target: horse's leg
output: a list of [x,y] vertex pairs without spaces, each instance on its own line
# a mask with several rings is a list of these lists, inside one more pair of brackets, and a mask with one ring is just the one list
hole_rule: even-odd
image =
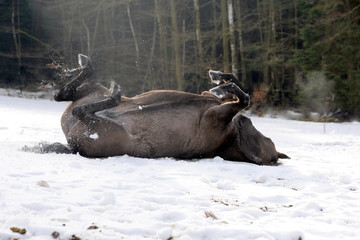
[[90,60],[87,56],[80,54],[78,56],[80,68],[79,69],[80,72],[68,83],[54,96],[55,101],[74,101],[78,99],[77,92],[77,87],[79,87],[85,79],[89,78],[93,73],[93,68]]
[[100,121],[104,120],[103,118],[96,115],[95,113],[99,111],[111,108],[119,105],[121,100],[121,95],[120,86],[114,82],[111,83],[110,91],[111,95],[107,98],[103,100],[93,103],[86,104],[78,107],[76,107],[72,110],[72,114],[80,120],[86,122],[84,123],[88,123],[94,120],[100,120]]
[[[111,94],[108,98],[94,103],[87,104],[79,107],[74,108],[72,112],[79,120],[83,121],[90,131],[94,126],[106,126],[114,131],[123,131],[122,126],[119,126],[111,120],[100,117],[95,114],[96,112],[113,107],[119,105],[121,97],[120,86],[112,82],[110,90]],[[69,138],[68,141],[69,145],[65,145],[60,143],[41,143],[33,147],[25,146],[22,149],[23,151],[39,153],[55,153],[74,154],[80,151],[83,155],[87,155],[86,153],[82,152],[77,143],[72,138],[69,142]]]
[[110,88],[110,96],[102,100],[76,107],[72,110],[72,114],[78,119],[80,120],[71,130],[68,135],[69,146],[79,152],[81,156],[92,157],[105,157],[119,155],[126,153],[130,153],[125,150],[128,146],[130,137],[123,125],[118,123],[112,119],[104,116],[96,114],[97,112],[118,106],[121,101],[121,94],[119,85],[118,85],[113,82]]
[[209,70],[209,76],[213,84],[214,83],[216,85],[220,85],[225,83],[232,82],[236,84],[237,86],[243,90],[245,89],[243,83],[236,78],[233,74],[229,73],[223,73],[219,71]]
[[[227,83],[216,87],[209,90],[210,94],[211,94],[220,99],[222,103],[209,108],[203,115],[206,121],[210,122],[216,126],[220,125],[229,130],[229,135],[233,130],[232,123],[233,117],[237,114],[242,110],[248,107],[250,103],[250,99],[249,95],[244,92],[234,83]],[[223,101],[230,97],[233,98],[234,96],[237,97],[237,100],[229,101]]]
[[226,97],[229,94],[231,94],[235,96],[239,99],[238,104],[240,104],[242,108],[248,107],[250,104],[250,98],[248,94],[247,94],[239,87],[234,83],[228,83],[213,88],[209,90],[211,94],[212,94],[218,98],[222,99]]

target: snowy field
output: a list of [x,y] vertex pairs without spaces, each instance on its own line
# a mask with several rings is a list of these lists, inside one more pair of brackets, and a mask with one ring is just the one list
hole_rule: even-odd
[[[316,123],[267,118],[252,118],[255,126],[274,141],[278,150],[289,155],[293,159],[283,160],[281,166],[259,166],[246,163],[229,162],[219,158],[196,161],[176,161],[172,159],[142,159],[124,156],[101,159],[87,159],[78,155],[38,154],[19,151],[25,145],[32,145],[42,141],[66,143],[60,127],[60,118],[66,104],[43,100],[33,100],[4,96],[0,97],[0,240],[19,239],[44,240],[53,239],[111,240],[128,239],[180,239],[184,240],[197,239],[216,240],[220,239],[259,240],[356,240],[360,239],[360,123]],[[21,229],[24,234],[13,232]]]

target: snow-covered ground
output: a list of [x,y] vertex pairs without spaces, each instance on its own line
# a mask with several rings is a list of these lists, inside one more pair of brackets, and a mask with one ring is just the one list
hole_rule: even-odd
[[[229,162],[219,158],[191,162],[168,159],[142,159],[126,156],[113,157],[104,159],[87,159],[78,155],[38,154],[19,151],[25,145],[32,145],[42,141],[66,143],[60,127],[60,117],[67,104],[41,100],[32,100],[0,95],[0,240],[8,240],[12,238],[37,240],[58,239],[106,240],[133,239],[194,239],[301,240],[327,240],[331,239],[358,240],[360,235],[360,123],[315,123],[266,118],[252,118],[255,126],[274,141],[278,150],[289,155],[293,159],[285,160],[281,166],[259,166],[246,163]],[[27,231],[24,235],[11,231],[13,226]]]

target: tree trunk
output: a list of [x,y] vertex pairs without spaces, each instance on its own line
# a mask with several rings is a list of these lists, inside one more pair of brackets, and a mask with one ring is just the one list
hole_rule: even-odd
[[91,46],[90,41],[90,31],[85,21],[84,17],[82,17],[82,23],[84,27],[86,33],[86,37],[87,53],[87,57],[88,55],[91,59],[91,48],[90,44]]
[[269,83],[268,83],[271,89],[273,102],[272,103],[272,104],[276,104],[278,102],[279,98],[279,94],[278,90],[279,84],[277,73],[276,64],[275,65],[276,57],[275,41],[276,35],[276,14],[275,10],[274,1],[272,0],[270,1],[269,2],[270,6],[269,7],[269,17],[267,47],[267,71],[269,79]]
[[262,9],[261,5],[260,0],[257,0],[256,8],[258,20],[259,34],[260,43],[262,46],[263,42],[263,24],[262,15],[263,15],[262,13],[261,15]]
[[281,39],[280,40],[281,47],[280,45],[281,51],[281,56],[279,56],[281,62],[279,63],[282,65],[277,67],[282,69],[281,70],[280,74],[282,75],[280,77],[281,81],[278,85],[278,90],[279,94],[280,102],[282,106],[285,104],[285,93],[286,89],[284,89],[285,85],[285,81],[286,81],[285,77],[286,73],[285,64],[285,45],[284,38],[282,35],[283,32],[284,34],[284,27],[283,29],[284,21],[282,14],[282,10],[280,8],[279,13],[279,17],[280,35]]
[[230,72],[229,59],[229,43],[228,24],[227,3],[226,1],[228,0],[221,0],[221,13],[222,25],[222,29],[223,49],[223,71],[226,72]]
[[181,74],[182,72],[180,48],[180,39],[178,30],[177,19],[176,4],[175,0],[170,0],[171,15],[172,35],[172,44],[174,53],[175,67],[175,76],[177,83],[177,89],[179,90],[183,90],[184,88],[184,83]]
[[[15,53],[18,63],[18,74],[21,85],[20,84],[20,88],[21,92],[24,85],[24,81],[23,79],[21,70],[22,66],[22,62],[21,45],[21,39],[19,33],[20,26],[19,9],[20,0],[17,0],[17,6],[15,6],[15,0],[13,0],[12,3],[12,13],[11,17],[12,27],[13,38],[15,47]],[[16,23],[15,20],[15,14],[17,15],[16,18]]]
[[156,16],[158,25],[159,37],[160,42],[159,45],[161,58],[162,60],[159,73],[160,77],[162,81],[162,84],[164,88],[170,88],[171,83],[170,85],[169,76],[170,78],[169,69],[169,61],[168,63],[169,56],[168,52],[167,43],[166,33],[165,26],[161,13],[161,9],[159,1],[162,1],[160,0],[153,0],[155,1],[156,11]]
[[297,50],[298,46],[298,40],[299,38],[298,29],[299,31],[298,26],[298,2],[296,1],[294,1],[294,30],[295,34],[294,45],[294,49]]
[[262,81],[266,86],[268,89],[270,85],[269,80],[269,75],[268,56],[268,43],[267,38],[268,40],[268,35],[266,31],[266,20],[269,21],[268,17],[269,16],[265,14],[266,12],[266,8],[261,0],[257,0],[256,3],[258,22],[259,34],[260,50],[261,48],[260,62],[262,70],[261,70],[263,77],[262,76]]
[[212,3],[212,18],[213,30],[214,34],[211,34],[211,59],[212,63],[216,63],[217,55],[216,51],[217,39],[217,34],[214,33],[218,32],[217,24],[218,20],[217,16],[216,1],[217,0],[213,0]]
[[246,78],[247,73],[245,59],[244,48],[243,29],[242,22],[242,18],[241,5],[240,7],[241,1],[237,2],[237,14],[236,14],[238,17],[237,21],[238,37],[239,44],[240,58],[240,78],[247,88],[252,88],[251,84],[252,83],[247,81],[247,76]]
[[[100,5],[98,5],[97,8],[97,13],[94,29],[91,45],[90,52],[92,53],[94,47],[96,43],[97,34],[98,30],[99,21],[100,11]],[[111,32],[110,35],[111,36],[112,36]]]
[[155,49],[157,29],[157,24],[156,15],[157,11],[156,6],[156,0],[154,0],[154,9],[153,26],[152,45],[151,44],[150,54],[148,62],[146,71],[144,77],[144,85],[148,82],[149,82],[148,84],[150,89],[153,89],[154,86],[153,79],[151,76],[151,71]]
[[228,8],[228,19],[230,34],[230,40],[231,60],[231,69],[232,73],[236,76],[238,76],[238,64],[236,46],[236,41],[234,21],[234,12],[232,0],[227,0]]
[[201,73],[201,69],[204,67],[203,49],[202,44],[200,22],[200,11],[199,4],[198,0],[193,0],[194,5],[195,17],[195,27],[197,46],[197,73]]
[[133,25],[133,22],[131,17],[130,6],[129,2],[127,2],[126,7],[127,7],[127,11],[129,23],[131,30],[132,35],[134,40],[135,49],[136,53],[136,65],[140,64],[139,63],[139,49],[137,40],[135,32]]
[[62,47],[62,51],[64,55],[63,57],[66,59],[70,59],[70,63],[68,64],[72,65],[75,64],[71,61],[74,59],[73,56],[73,49],[72,38],[74,22],[76,20],[74,16],[76,16],[77,7],[74,6],[72,9],[67,9],[66,6],[66,0],[61,0],[59,3],[61,11],[62,21],[63,34]]
[[[185,74],[185,70],[186,54],[186,41],[185,37],[183,37],[182,46],[182,71],[181,76],[184,76]],[[186,25],[185,18],[183,18],[182,23],[182,36],[185,36],[186,32]]]
[[[270,64],[271,56],[271,52],[270,47],[271,49],[271,37],[272,33],[271,28],[272,23],[271,18],[272,11],[271,11],[269,6],[267,6],[268,10],[266,12],[268,13],[267,16],[262,16],[267,18],[267,23],[264,30],[264,40],[263,44],[264,54],[264,82],[269,86],[271,90],[273,90],[271,74],[270,70],[271,70]],[[265,7],[263,3],[262,7],[264,12],[265,12],[266,5]]]

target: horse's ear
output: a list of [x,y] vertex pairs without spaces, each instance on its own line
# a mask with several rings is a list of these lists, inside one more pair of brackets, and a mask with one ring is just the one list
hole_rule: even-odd
[[244,126],[245,123],[246,125],[247,126],[252,125],[252,121],[250,119],[243,115],[239,113],[232,119],[234,120],[232,120],[237,128],[240,129]]
[[241,117],[237,117],[239,118],[234,119],[234,123],[237,128],[240,129],[241,129],[243,125],[243,121],[242,121]]
[[283,159],[290,159],[290,157],[285,154],[281,153],[278,152],[278,158]]
[[89,65],[90,61],[90,58],[85,55],[81,54],[78,54],[78,62],[81,68],[85,68]]

